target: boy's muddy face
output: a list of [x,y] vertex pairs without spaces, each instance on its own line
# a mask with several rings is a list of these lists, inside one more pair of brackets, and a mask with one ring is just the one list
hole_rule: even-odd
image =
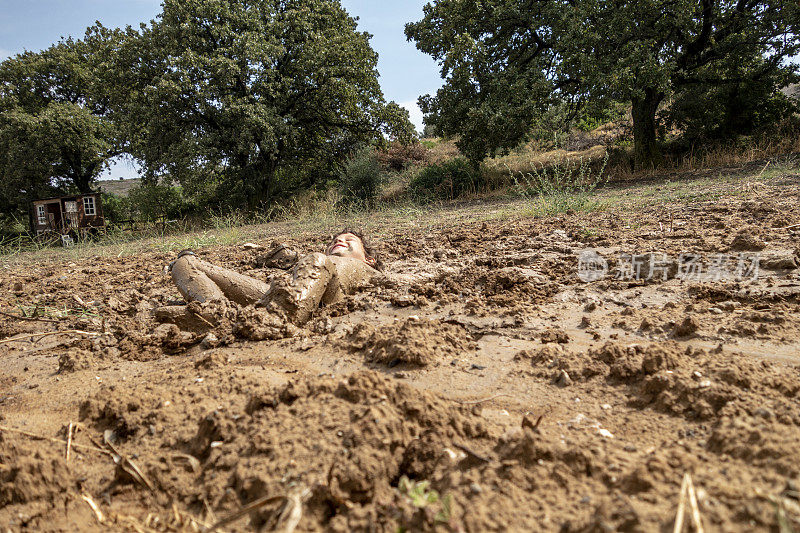
[[371,258],[367,258],[363,243],[359,237],[351,233],[344,233],[335,237],[327,249],[325,254],[334,256],[355,258],[370,264]]

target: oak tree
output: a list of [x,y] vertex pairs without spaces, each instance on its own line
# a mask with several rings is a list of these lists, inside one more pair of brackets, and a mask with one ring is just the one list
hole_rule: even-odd
[[123,144],[115,124],[108,115],[107,102],[96,83],[94,51],[86,42],[67,38],[40,52],[23,52],[0,63],[0,202],[5,212],[27,208],[26,203],[38,196],[70,191],[85,193],[91,191],[98,177],[110,159],[123,151]]
[[128,41],[116,52],[116,67],[108,70],[129,88],[115,99],[115,106],[132,127],[133,153],[142,163],[149,181],[164,177],[176,180],[189,189],[219,187],[231,199],[246,200],[251,207],[270,204],[281,180],[300,172],[312,182],[319,173],[334,173],[361,144],[381,141],[384,135],[407,136],[408,120],[395,104],[386,104],[378,80],[377,55],[369,43],[370,35],[357,29],[357,22],[334,0],[165,0],[160,16],[138,32],[129,31]]
[[[800,52],[800,6],[794,0],[435,0],[425,6],[422,20],[406,25],[406,34],[421,50],[439,60],[445,84],[434,96],[424,96],[419,101],[428,122],[444,134],[460,136],[459,147],[474,161],[514,147],[525,138],[535,117],[555,101],[585,102],[605,99],[630,102],[632,112],[636,161],[648,165],[661,157],[657,142],[657,111],[664,100],[689,89],[713,85],[746,84],[770,78],[777,84],[790,81],[798,69],[788,59]],[[748,65],[752,68],[730,69],[731,61]]]

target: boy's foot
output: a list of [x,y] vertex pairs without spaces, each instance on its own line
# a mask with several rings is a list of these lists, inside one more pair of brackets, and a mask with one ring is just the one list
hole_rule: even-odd
[[171,273],[173,267],[175,263],[178,260],[182,257],[188,255],[196,256],[196,254],[190,249],[185,249],[178,253],[176,259],[169,263],[168,267],[166,269],[166,273]]

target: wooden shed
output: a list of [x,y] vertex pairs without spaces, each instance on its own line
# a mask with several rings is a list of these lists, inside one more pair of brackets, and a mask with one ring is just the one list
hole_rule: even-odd
[[105,221],[102,212],[102,205],[100,192],[85,194],[66,196],[37,200],[32,203],[32,211],[31,215],[32,227],[36,234],[41,234],[47,232],[56,232],[64,235],[74,231],[78,234],[83,234],[93,228],[100,228],[105,226]]

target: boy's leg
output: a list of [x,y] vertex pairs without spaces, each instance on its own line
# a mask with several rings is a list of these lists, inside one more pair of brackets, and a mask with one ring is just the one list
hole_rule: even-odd
[[335,265],[326,254],[314,253],[304,257],[297,263],[289,276],[274,280],[269,291],[260,302],[265,307],[270,310],[284,313],[291,322],[297,325],[301,325],[307,322],[313,312],[324,298],[325,303],[332,303],[341,298]]
[[196,301],[201,303],[208,301],[229,299],[242,305],[248,305],[257,301],[263,297],[268,288],[268,283],[211,264],[199,259],[193,255],[189,254],[179,257],[172,266],[172,278],[181,293],[187,301]]

